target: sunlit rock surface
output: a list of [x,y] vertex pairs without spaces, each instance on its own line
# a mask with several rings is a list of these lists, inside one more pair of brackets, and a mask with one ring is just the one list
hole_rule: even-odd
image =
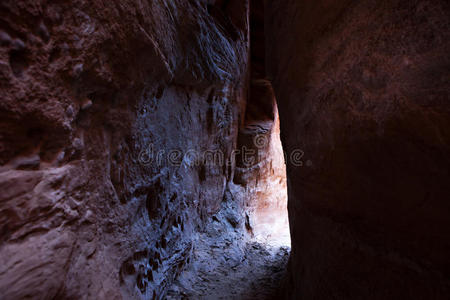
[[285,246],[290,247],[291,243],[290,237],[287,204],[286,173],[285,158],[280,139],[280,132],[278,114],[276,111],[275,116],[275,120],[271,130],[267,152],[263,154],[268,163],[266,168],[262,168],[257,180],[255,188],[256,192],[253,199],[258,199],[254,202],[256,206],[253,216],[253,232],[256,239],[262,243],[274,246]]
[[280,140],[278,115],[274,106],[274,120],[257,120],[248,121],[245,127],[240,130],[237,149],[243,152],[237,156],[235,180],[240,190],[235,192],[236,197],[240,197],[245,204],[247,221],[247,229],[257,241],[275,246],[290,246],[290,235],[287,208],[286,171],[283,151]]
[[242,187],[242,191],[236,195],[240,195],[246,209],[246,229],[257,241],[275,246],[290,246],[290,237],[287,212],[286,174],[284,156],[280,139],[279,121],[276,102],[272,87],[266,73],[265,29],[264,22],[264,1],[252,1],[250,12],[250,72],[249,95],[245,110],[245,118],[238,134],[238,151],[240,151],[236,156],[236,169],[234,182]]

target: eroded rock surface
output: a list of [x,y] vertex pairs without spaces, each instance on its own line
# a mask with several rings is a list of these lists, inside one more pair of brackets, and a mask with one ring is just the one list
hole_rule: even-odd
[[249,95],[245,110],[245,117],[238,134],[236,165],[234,180],[242,189],[235,195],[246,209],[247,224],[246,228],[255,239],[261,242],[279,246],[290,246],[290,238],[287,209],[286,171],[282,146],[280,140],[280,133],[278,113],[275,97],[271,83],[267,78],[266,69],[264,13],[264,2],[259,0],[251,2],[250,17],[250,68]]
[[224,162],[231,162],[231,152],[235,148],[240,109],[243,105],[248,46],[247,1],[71,1],[5,1],[0,2],[0,291],[2,299],[69,299],[162,299],[174,278],[189,260],[196,231],[202,229],[219,207],[234,172],[234,164],[209,164],[200,156],[184,156],[189,149],[195,154],[208,150],[221,152]]
[[294,166],[290,160],[287,167],[292,249],[286,293],[286,299],[430,299],[446,299],[450,293],[450,174],[450,118],[449,99],[450,7],[448,1],[280,1],[266,1],[267,58],[280,113],[282,142],[288,154],[297,149],[304,151],[303,166]]

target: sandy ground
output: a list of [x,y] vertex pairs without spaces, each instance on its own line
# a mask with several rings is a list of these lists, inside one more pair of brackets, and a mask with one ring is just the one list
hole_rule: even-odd
[[280,247],[258,242],[254,240],[244,240],[243,235],[239,236],[239,232],[218,220],[210,225],[207,232],[200,234],[194,247],[192,260],[188,268],[182,273],[169,292],[166,299],[256,299],[260,300],[276,298],[277,291],[284,276],[290,249],[289,247]]

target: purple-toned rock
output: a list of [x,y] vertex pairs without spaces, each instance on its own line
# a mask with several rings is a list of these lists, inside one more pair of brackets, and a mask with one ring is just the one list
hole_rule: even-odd
[[288,204],[292,235],[292,252],[289,269],[291,274],[286,282],[286,299],[420,299],[446,299],[450,292],[450,183],[450,110],[449,99],[450,7],[448,1],[405,0],[379,1],[276,1],[266,1],[267,60],[279,108],[282,142],[288,154],[298,149],[303,151],[306,165],[297,166],[289,162],[287,166],[289,200]]

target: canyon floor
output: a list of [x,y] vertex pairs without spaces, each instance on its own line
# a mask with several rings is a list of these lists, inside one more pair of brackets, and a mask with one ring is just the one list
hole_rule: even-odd
[[233,229],[231,225],[227,224],[216,218],[208,228],[206,232],[200,234],[194,247],[191,264],[179,277],[169,292],[166,299],[260,299],[274,299],[279,288],[285,272],[290,250],[289,246],[281,246],[268,243],[262,243],[253,239],[245,240],[240,231]]

